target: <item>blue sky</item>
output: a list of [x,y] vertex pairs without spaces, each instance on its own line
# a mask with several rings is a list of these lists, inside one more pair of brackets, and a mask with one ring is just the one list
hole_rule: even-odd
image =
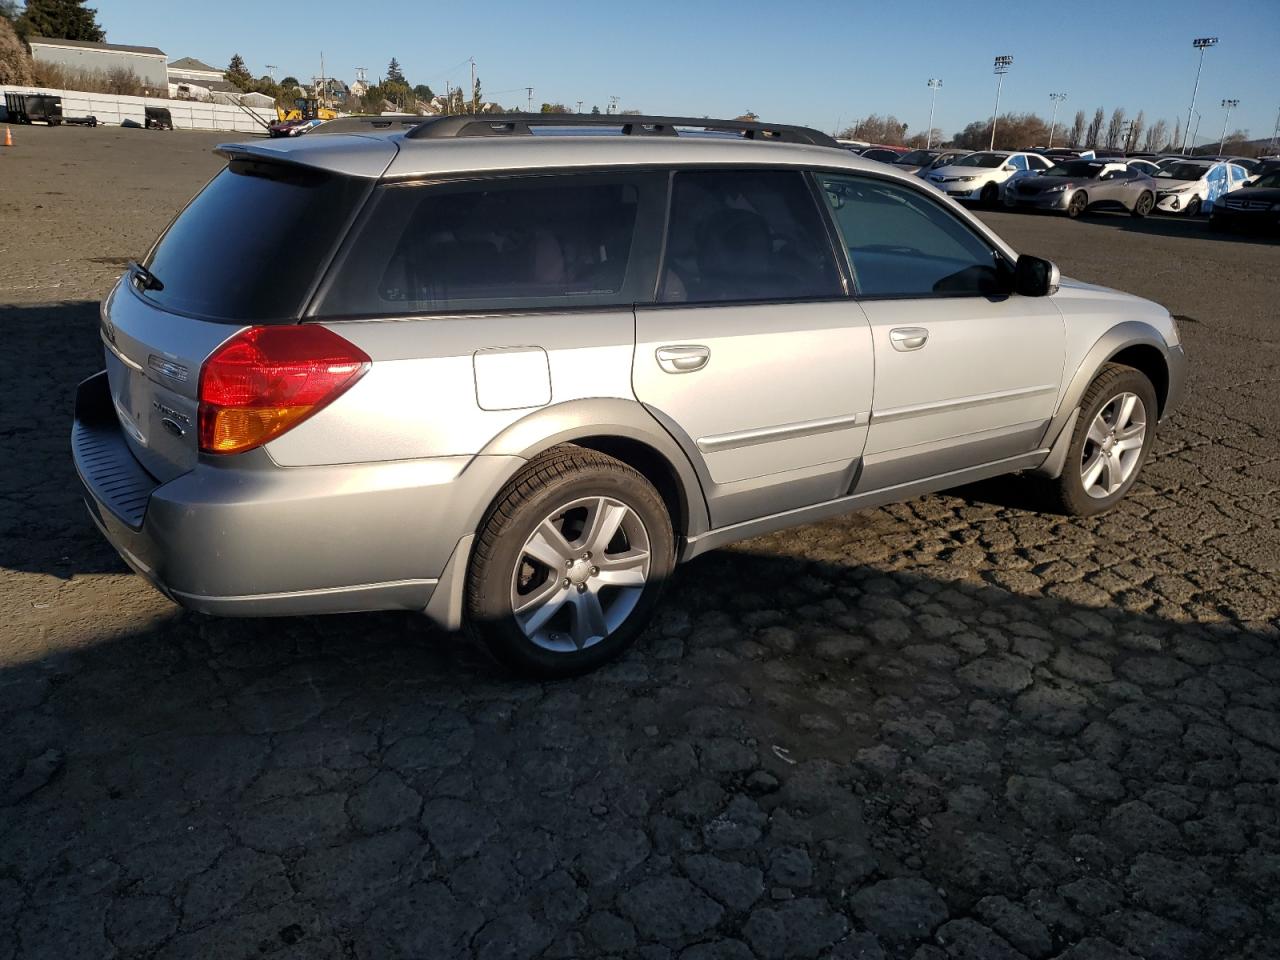
[[1001,104],[1003,110],[1050,112],[1049,92],[1068,93],[1059,117],[1123,105],[1131,115],[1144,108],[1148,120],[1186,118],[1198,57],[1190,42],[1196,36],[1218,36],[1221,44],[1207,52],[1197,108],[1202,114],[1200,142],[1216,139],[1223,128],[1222,98],[1239,98],[1230,126],[1248,128],[1253,137],[1271,136],[1280,102],[1280,8],[1276,0],[1169,0],[1148,4],[1125,0],[1049,0],[1001,4],[963,0],[738,2],[715,0],[597,2],[376,3],[367,7],[337,0],[281,3],[226,0],[209,5],[156,0],[98,0],[99,18],[112,42],[159,46],[173,59],[190,55],[222,67],[238,51],[256,75],[275,63],[275,77],[318,75],[322,50],[327,72],[350,82],[356,66],[367,66],[375,80],[395,55],[412,83],[426,82],[436,89],[469,82],[468,57],[475,57],[485,96],[511,106],[525,103],[524,86],[534,86],[534,101],[606,106],[610,95],[619,95],[621,106],[653,113],[732,116],[750,109],[765,118],[826,128],[872,112],[893,113],[914,133],[928,124],[929,76],[943,79],[934,123],[949,135],[971,120],[988,117],[994,98],[993,56],[1014,55]]

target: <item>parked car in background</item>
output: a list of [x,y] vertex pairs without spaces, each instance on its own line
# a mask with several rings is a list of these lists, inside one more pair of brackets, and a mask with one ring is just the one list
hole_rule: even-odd
[[1158,172],[1159,168],[1155,162],[1148,158],[1129,157],[1124,161],[1129,168],[1140,172],[1149,176],[1153,176]]
[[1263,230],[1280,235],[1280,167],[1259,176],[1214,204],[1210,214],[1210,223],[1215,229],[1228,230],[1239,228]]
[[1008,205],[1026,209],[1038,209],[1064,213],[1071,218],[1078,217],[1092,207],[1116,207],[1126,210],[1135,217],[1144,217],[1151,213],[1156,204],[1156,187],[1154,179],[1146,173],[1134,167],[1133,161],[1118,161],[1101,159],[1062,161],[1043,173],[1011,181],[1006,185],[1005,198]]
[[895,160],[891,161],[896,167],[904,172],[917,173],[933,164],[939,157],[943,151],[936,149],[925,150],[918,149],[899,155]]
[[904,152],[895,148],[880,146],[873,146],[860,151],[859,155],[866,159],[886,163],[896,163],[898,159],[902,156]]
[[1161,166],[1154,178],[1157,185],[1157,209],[1163,212],[1187,215],[1193,217],[1212,209],[1216,201],[1224,195],[1243,186],[1249,177],[1243,167],[1233,163],[1210,160],[1197,159],[1179,161]]
[[1001,188],[1007,181],[1048,170],[1053,164],[1041,155],[1027,152],[979,151],[961,157],[949,165],[931,171],[926,178],[949,196],[959,200],[978,201],[992,206],[999,200]]
[[963,157],[968,155],[973,151],[963,150],[946,149],[939,152],[938,156],[927,165],[918,170],[916,175],[925,179],[931,171],[951,164]]
[[[1013,472],[1053,510],[1086,517],[1110,510],[1131,490],[1186,380],[1179,328],[1166,308],[1142,298],[1063,278],[1052,262],[1015,251],[980,220],[914,177],[843,151],[822,132],[739,121],[603,116],[458,115],[428,119],[413,129],[224,144],[225,166],[107,295],[99,317],[105,369],[78,386],[70,443],[90,515],[129,565],[180,605],[210,614],[257,616],[387,609],[422,612],[452,630],[466,624],[500,660],[541,677],[579,674],[619,656],[650,623],[677,563],[743,539]],[[538,123],[600,135],[528,135]],[[672,137],[624,133],[648,126],[672,130]],[[709,125],[736,138],[701,136]]]

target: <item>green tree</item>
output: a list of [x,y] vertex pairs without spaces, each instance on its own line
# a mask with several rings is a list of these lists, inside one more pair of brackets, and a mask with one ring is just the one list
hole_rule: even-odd
[[287,91],[291,91],[295,87],[300,85],[298,79],[293,76],[287,76],[282,80],[280,82],[280,86]]
[[386,81],[390,82],[407,83],[397,58],[392,57],[387,68]]
[[591,113],[593,115],[600,115],[601,113],[600,109],[597,104],[592,106]]
[[28,85],[34,82],[34,66],[25,46],[18,37],[9,19],[0,16],[0,84]]
[[473,84],[471,108],[473,113],[479,112],[482,101],[481,83],[478,73]]
[[570,112],[565,105],[558,103],[546,103],[542,103],[540,112],[543,114],[566,114]]
[[0,0],[0,18],[11,23],[17,20],[19,16],[19,12],[16,0]]
[[240,54],[234,53],[224,74],[226,79],[242,91],[248,91],[253,82],[253,78]]
[[413,87],[413,91],[418,100],[429,101],[435,96],[429,85],[424,84],[420,84]]
[[24,11],[17,21],[17,31],[22,37],[39,36],[51,38],[98,42],[105,41],[106,34],[96,20],[97,9],[84,7],[83,0],[28,0]]

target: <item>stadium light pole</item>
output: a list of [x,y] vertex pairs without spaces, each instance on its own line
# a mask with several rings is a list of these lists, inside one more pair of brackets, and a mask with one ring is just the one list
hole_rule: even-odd
[[1274,153],[1276,150],[1278,140],[1280,140],[1280,109],[1278,109],[1276,122],[1274,127],[1270,145],[1270,150]]
[[1226,111],[1220,144],[1219,155],[1223,155],[1225,144],[1225,139],[1230,115],[1233,109],[1239,105],[1240,101],[1237,99],[1222,99],[1221,104]]
[[926,150],[931,149],[931,139],[936,101],[937,92],[942,86],[942,79],[929,78],[927,84],[931,91],[931,104],[927,134]]
[[1054,133],[1056,128],[1056,117],[1060,104],[1067,99],[1067,93],[1051,93],[1049,96],[1054,103],[1051,126],[1048,143],[1046,149],[1052,148],[1053,144]]
[[1189,134],[1202,70],[1205,50],[1219,42],[1217,37],[1205,37],[1193,39],[1193,46],[1200,51],[1200,55],[1195,84],[1193,88],[1193,94],[1188,114],[1187,128],[1184,132],[1184,138],[1181,151],[1185,155],[1187,146],[1187,138]]
[[992,128],[989,149],[994,151],[994,144],[999,105],[1002,89],[1003,78],[1010,68],[1013,62],[1013,56],[997,56],[994,60],[994,72],[998,78],[997,92],[992,119]]

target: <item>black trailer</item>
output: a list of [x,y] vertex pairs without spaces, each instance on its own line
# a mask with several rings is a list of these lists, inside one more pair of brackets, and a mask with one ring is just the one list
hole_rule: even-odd
[[38,94],[5,93],[4,97],[7,122],[21,124],[46,123],[50,126],[60,125],[63,121],[62,98],[54,95]]
[[148,106],[144,108],[145,114],[144,126],[148,129],[173,130],[172,114],[168,108]]

